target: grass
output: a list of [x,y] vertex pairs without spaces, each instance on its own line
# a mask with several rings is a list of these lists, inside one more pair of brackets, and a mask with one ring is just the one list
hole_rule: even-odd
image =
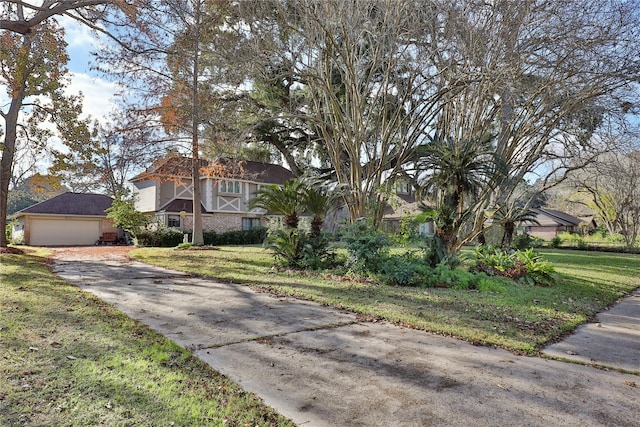
[[558,273],[558,283],[550,287],[525,286],[499,279],[492,280],[480,290],[465,291],[442,288],[421,289],[385,286],[373,282],[353,280],[339,276],[309,272],[281,271],[272,268],[271,253],[260,247],[221,247],[216,250],[185,250],[145,248],[134,249],[130,254],[138,260],[220,280],[245,284],[280,295],[290,295],[353,311],[369,318],[383,319],[413,328],[461,338],[477,344],[502,347],[520,353],[535,354],[544,345],[560,338],[640,285],[638,278],[640,255],[571,251],[545,250],[540,252],[554,264]]
[[77,426],[96,425],[123,426],[187,426],[196,425],[219,426],[280,426],[293,424],[267,407],[253,395],[246,392],[177,345],[76,287],[70,285],[51,274],[46,264],[46,253],[42,251],[24,255],[0,255],[0,410],[0,424],[28,426],[43,425]]

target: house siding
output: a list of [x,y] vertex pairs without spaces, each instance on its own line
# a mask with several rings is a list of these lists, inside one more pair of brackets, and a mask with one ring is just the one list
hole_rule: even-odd
[[175,198],[177,193],[176,188],[177,184],[173,181],[167,181],[160,183],[159,187],[158,196],[158,207],[161,207],[168,203]]
[[156,196],[156,187],[157,183],[154,179],[149,181],[135,183],[137,184],[134,187],[134,194],[137,196],[136,201],[136,207],[139,211],[144,212],[152,212],[157,210],[158,208]]

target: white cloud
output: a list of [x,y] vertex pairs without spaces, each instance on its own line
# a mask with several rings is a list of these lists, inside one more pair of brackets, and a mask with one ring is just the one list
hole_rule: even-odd
[[83,98],[83,114],[88,115],[100,119],[107,116],[116,106],[113,100],[114,96],[118,90],[117,84],[97,77],[82,73],[71,72],[71,81],[65,93],[76,95],[82,92]]
[[64,28],[65,36],[65,40],[67,41],[69,49],[79,48],[89,50],[98,46],[99,44],[99,40],[94,32],[86,26],[67,16],[63,16],[58,18],[59,25]]

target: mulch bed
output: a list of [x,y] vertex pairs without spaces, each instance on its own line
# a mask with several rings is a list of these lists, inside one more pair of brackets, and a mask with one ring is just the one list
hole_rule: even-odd
[[26,253],[24,250],[18,248],[12,247],[0,247],[0,255],[5,254],[11,254],[22,255]]

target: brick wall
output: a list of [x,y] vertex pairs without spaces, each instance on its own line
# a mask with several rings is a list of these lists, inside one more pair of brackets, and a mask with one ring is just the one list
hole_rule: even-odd
[[[242,230],[242,217],[258,217],[254,215],[238,214],[214,213],[216,214],[202,214],[203,230],[212,230],[219,233],[232,230]],[[193,227],[193,220],[191,215],[185,217],[183,224],[185,230],[191,230]]]

